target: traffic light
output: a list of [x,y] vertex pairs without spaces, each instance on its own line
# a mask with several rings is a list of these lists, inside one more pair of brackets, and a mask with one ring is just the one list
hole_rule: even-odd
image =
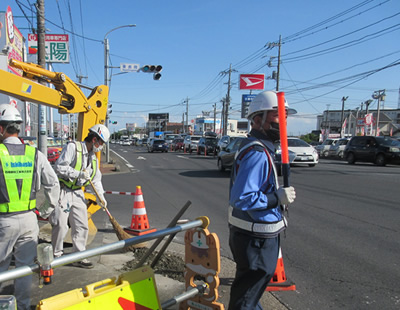
[[108,107],[107,111],[107,115],[108,115],[112,113],[112,109],[110,108],[112,108],[112,104],[109,104]]
[[118,124],[118,122],[116,121],[112,121],[112,124]]
[[161,79],[161,75],[162,67],[161,65],[144,65],[141,69],[142,72],[149,73],[153,73],[153,78],[154,80],[158,80]]

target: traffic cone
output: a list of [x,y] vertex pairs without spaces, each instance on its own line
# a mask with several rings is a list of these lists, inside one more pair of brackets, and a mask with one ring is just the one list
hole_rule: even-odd
[[296,290],[296,287],[294,283],[288,280],[285,273],[282,255],[281,248],[279,248],[279,252],[277,264],[275,272],[268,285],[266,289],[266,291],[291,291]]
[[150,228],[149,222],[147,216],[146,210],[143,198],[143,194],[141,190],[141,185],[136,187],[135,197],[132,215],[131,226],[128,228],[124,228],[124,231],[132,235],[138,236],[142,235],[156,231],[156,229]]

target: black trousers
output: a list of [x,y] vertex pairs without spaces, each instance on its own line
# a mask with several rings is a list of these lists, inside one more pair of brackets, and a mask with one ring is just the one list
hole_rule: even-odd
[[231,226],[230,231],[229,244],[235,261],[237,265],[235,278],[232,285],[230,295],[229,310],[242,310],[246,309],[251,310],[258,309],[262,309],[259,301],[275,271],[278,258],[280,242],[279,236],[274,238],[261,238],[246,233],[242,230]]

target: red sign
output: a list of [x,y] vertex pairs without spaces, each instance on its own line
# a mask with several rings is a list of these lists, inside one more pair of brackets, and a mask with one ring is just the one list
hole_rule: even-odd
[[264,86],[265,76],[264,74],[241,74],[240,77],[239,89],[242,90],[264,90]]

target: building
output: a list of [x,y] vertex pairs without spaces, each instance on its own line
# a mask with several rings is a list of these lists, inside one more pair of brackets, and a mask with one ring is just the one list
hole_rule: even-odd
[[[337,137],[344,136],[367,135],[375,135],[376,129],[376,122],[378,114],[378,110],[369,110],[368,113],[372,114],[371,123],[366,116],[368,111],[356,109],[357,110],[343,110],[343,124],[341,124],[342,114],[342,110],[325,110],[322,115],[317,116],[317,130],[320,130],[323,136],[328,137]],[[379,113],[379,118],[378,131],[379,135],[384,135],[388,136],[396,134],[400,129],[400,109],[382,109]]]

